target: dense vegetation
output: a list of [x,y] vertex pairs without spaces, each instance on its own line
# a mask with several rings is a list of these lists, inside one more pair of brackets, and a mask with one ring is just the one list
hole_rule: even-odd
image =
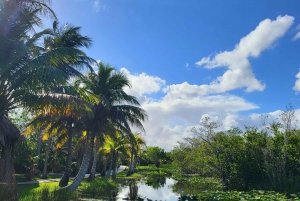
[[286,192],[299,192],[299,188],[300,168],[299,164],[300,148],[300,131],[293,129],[296,121],[293,108],[288,108],[287,111],[283,112],[279,121],[267,125],[263,123],[264,127],[259,130],[255,127],[245,127],[244,132],[237,128],[222,132],[221,131],[215,132],[220,123],[211,121],[208,117],[203,120],[201,126],[192,130],[195,135],[193,138],[187,138],[176,147],[172,152],[173,164],[177,175],[200,175],[206,177],[215,177],[220,179],[224,190],[248,190],[257,189],[272,190]]

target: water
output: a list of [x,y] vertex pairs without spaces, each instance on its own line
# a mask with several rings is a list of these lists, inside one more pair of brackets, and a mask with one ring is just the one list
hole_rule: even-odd
[[[106,197],[110,197],[114,201],[134,200],[157,201],[167,201],[190,200],[198,200],[192,195],[197,195],[203,191],[212,190],[218,190],[214,183],[213,183],[204,179],[198,181],[200,182],[181,181],[177,181],[171,178],[167,178],[163,175],[148,175],[148,176],[139,181],[133,180],[127,180],[119,181],[119,187],[118,192],[112,192],[112,194],[108,193]],[[87,201],[95,201],[98,199],[81,199]]]
[[157,183],[148,183],[147,180],[145,181],[132,182],[129,186],[125,186],[121,187],[120,191],[117,197],[117,200],[120,201],[125,199],[128,198],[134,199],[141,198],[145,200],[154,200],[152,201],[158,200],[177,201],[180,195],[172,191],[172,187],[176,182],[176,181],[170,178],[163,178],[165,179],[165,183],[159,183],[157,186]]

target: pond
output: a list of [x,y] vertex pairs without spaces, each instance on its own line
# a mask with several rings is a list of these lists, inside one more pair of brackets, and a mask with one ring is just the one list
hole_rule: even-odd
[[210,190],[219,190],[218,186],[214,183],[203,178],[191,181],[177,181],[171,178],[167,178],[163,176],[154,175],[150,175],[139,181],[133,181],[125,182],[121,187],[117,196],[117,201],[124,200],[146,200],[150,201],[161,200],[173,201],[182,200],[196,200],[196,196],[203,191]]
[[[192,200],[197,200],[194,195],[199,195],[200,191],[211,190],[218,190],[213,183],[202,178],[197,180],[189,181],[177,181],[171,178],[168,178],[163,175],[149,175],[138,181],[125,179],[123,180],[119,180],[119,187],[118,192],[108,193],[111,195],[107,195],[101,199],[113,200],[115,201],[128,200],[163,201]],[[95,199],[81,199],[83,200],[96,201]],[[113,197],[113,199],[107,199]]]
[[151,186],[150,184],[144,181],[141,181],[129,183],[129,186],[125,186],[121,187],[120,192],[117,197],[118,199],[116,200],[120,201],[118,200],[134,199],[141,198],[145,200],[160,200],[177,201],[180,196],[179,194],[172,191],[172,187],[176,182],[176,181],[170,178],[165,178],[165,182],[158,185],[155,184]]

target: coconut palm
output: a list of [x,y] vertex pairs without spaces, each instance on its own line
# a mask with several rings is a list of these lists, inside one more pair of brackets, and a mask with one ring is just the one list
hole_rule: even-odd
[[[102,145],[103,147],[104,140],[99,138],[104,136],[96,136],[95,143],[94,154],[93,158],[93,162],[91,170],[89,177],[89,181],[93,181],[95,178],[96,174],[96,170],[97,164],[99,157],[100,154],[104,155],[104,154],[103,150],[104,152]],[[106,168],[107,167],[105,167],[104,172]]]
[[142,122],[147,116],[145,111],[141,108],[139,103],[136,98],[127,94],[124,90],[125,87],[130,87],[129,81],[125,75],[116,71],[113,67],[99,63],[99,69],[97,73],[89,73],[86,78],[78,80],[81,87],[93,94],[97,95],[99,100],[96,104],[93,105],[93,117],[85,120],[87,132],[88,145],[85,150],[84,157],[79,171],[72,184],[68,186],[71,192],[75,191],[83,179],[87,171],[91,158],[91,154],[93,150],[95,135],[103,135],[103,133],[110,133],[114,128],[124,133],[130,133],[130,126],[136,126],[143,130]]
[[[4,129],[7,116],[9,111],[18,107],[23,107],[34,111],[39,110],[48,110],[62,104],[62,100],[67,98],[63,93],[54,95],[50,92],[59,86],[58,83],[65,83],[70,76],[75,76],[81,74],[73,67],[82,67],[82,64],[90,61],[86,59],[84,52],[77,48],[72,48],[66,45],[57,46],[54,48],[47,48],[37,46],[37,42],[46,35],[53,35],[52,31],[47,29],[38,33],[33,32],[33,27],[37,25],[41,25],[42,21],[40,17],[43,13],[50,14],[56,19],[55,13],[51,10],[46,1],[40,0],[11,0],[9,1],[0,1],[0,98],[0,132],[2,156],[3,164],[5,164],[5,168],[1,167],[2,168],[0,172],[4,175],[13,175],[13,166],[6,163],[11,163],[12,147],[19,138],[20,134],[13,136]],[[9,195],[11,201],[16,199],[16,192]],[[77,99],[73,97],[69,97],[70,102],[78,103]],[[50,104],[50,107],[44,107]],[[10,184],[15,182],[6,182]]]
[[[16,127],[9,120],[7,115],[11,110],[20,106],[22,102],[21,99],[23,89],[31,87],[28,80],[34,76],[30,76],[34,66],[40,58],[36,60],[33,59],[31,54],[30,47],[33,47],[34,42],[40,38],[43,34],[50,33],[46,30],[36,34],[31,38],[29,32],[32,31],[34,26],[39,26],[42,22],[40,17],[43,12],[48,12],[52,17],[56,19],[56,17],[54,13],[46,3],[40,0],[11,0],[9,1],[1,1],[0,4],[0,132],[1,150],[0,175],[0,189],[5,191],[7,200],[17,200],[16,185],[12,160],[13,148],[15,144],[20,138],[20,133]],[[44,59],[49,61],[49,57]]]
[[142,138],[140,133],[134,133],[136,134],[131,133],[133,134],[128,135],[128,139],[129,143],[128,144],[130,152],[130,163],[129,168],[127,174],[127,176],[129,176],[134,173],[134,171],[139,160],[139,157],[141,153],[143,146],[146,146],[146,143],[144,139]]
[[109,154],[111,157],[111,168],[110,170],[112,178],[115,179],[118,165],[118,159],[119,159],[121,155],[125,155],[125,157],[128,157],[127,152],[128,154],[128,148],[126,138],[120,134],[121,133],[117,131],[113,134],[115,135],[107,135],[103,138],[105,138],[104,144],[102,149],[103,149],[104,154]]

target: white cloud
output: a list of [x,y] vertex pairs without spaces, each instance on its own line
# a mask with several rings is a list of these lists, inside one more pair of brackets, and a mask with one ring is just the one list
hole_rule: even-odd
[[293,90],[298,91],[300,91],[300,71],[296,76],[297,80],[296,78],[295,84],[293,88]]
[[228,130],[239,126],[238,117],[240,117],[236,114],[231,114],[229,112],[223,120],[223,125],[222,125],[224,129],[224,130]]
[[125,68],[121,68],[121,70],[120,71],[126,75],[130,81],[132,87],[130,88],[126,88],[125,91],[130,94],[135,96],[142,102],[148,100],[144,95],[159,92],[166,83],[165,80],[162,79],[156,76],[150,76],[145,73],[142,73],[137,75],[133,75]]
[[185,65],[185,67],[186,69],[191,70],[189,66],[189,65],[188,61]]
[[99,12],[100,7],[100,3],[99,0],[95,0],[93,4],[93,8],[95,12]]
[[261,53],[263,51],[271,47],[279,38],[283,36],[292,24],[294,19],[294,17],[286,15],[287,16],[280,16],[275,20],[271,21],[270,19],[263,20],[255,29],[246,36],[242,38],[232,51],[225,51],[218,54],[214,58],[204,57],[195,64],[202,67],[210,69],[218,67],[228,67],[228,68],[223,75],[216,78],[213,82],[208,85],[202,85],[201,87],[204,93],[219,92],[224,92],[232,90],[239,88],[246,88],[246,91],[249,92],[256,90],[261,91],[265,89],[265,84],[255,78],[255,76],[252,71],[250,62],[248,61],[249,57],[258,57]]
[[292,39],[292,40],[296,40],[300,38],[300,30]]
[[[145,127],[147,134],[146,140],[149,145],[158,145],[170,150],[176,143],[178,141],[191,134],[192,133],[186,131],[191,127],[198,124],[203,115],[208,115],[215,120],[219,120],[224,119],[224,126],[228,129],[232,127],[238,126],[237,119],[234,118],[238,112],[250,110],[258,108],[259,107],[244,100],[243,98],[228,94],[203,96],[196,93],[198,85],[190,85],[186,83],[182,83],[183,86],[177,85],[178,87],[173,87],[171,91],[166,90],[166,95],[161,100],[144,103],[142,106],[147,112],[149,116],[149,120],[145,123]],[[181,130],[177,130],[178,125],[180,125]],[[170,89],[170,86],[166,87]]]
[[191,134],[189,131],[191,127],[198,124],[203,115],[208,115],[214,119],[222,119],[226,120],[226,128],[237,125],[233,120],[234,114],[236,114],[240,111],[245,111],[259,108],[254,104],[246,101],[240,97],[228,94],[205,95],[200,92],[199,94],[199,85],[191,85],[186,82],[179,84],[166,86],[165,80],[154,76],[150,76],[145,73],[132,75],[127,69],[123,68],[121,70],[129,79],[133,87],[130,89],[126,89],[126,92],[137,97],[144,97],[144,100],[148,100],[151,95],[160,91],[165,87],[162,91],[166,94],[158,100],[153,99],[150,101],[142,101],[142,106],[147,112],[149,117],[147,122],[144,123],[146,133],[144,136],[149,146],[160,146],[168,150],[172,149],[176,142]]
[[93,8],[95,12],[99,12],[100,10],[100,9],[104,11],[105,9],[106,11],[106,4],[102,4],[101,5],[100,0],[95,0],[93,3]]
[[[251,111],[259,108],[258,106],[240,97],[226,93],[220,94],[208,95],[201,92],[201,85],[191,85],[186,82],[179,84],[170,85],[166,86],[166,81],[158,77],[147,75],[146,73],[136,74],[131,74],[127,69],[123,68],[120,70],[129,78],[133,85],[133,89],[126,89],[128,93],[132,95],[143,96],[147,99],[159,91],[165,86],[164,91],[164,96],[156,100],[142,102],[142,107],[147,111],[149,118],[144,124],[146,132],[143,136],[146,140],[148,146],[159,146],[169,151],[180,141],[184,138],[190,136],[194,135],[190,132],[191,128],[200,124],[202,118],[208,116],[214,121],[222,121],[222,126],[216,131],[223,130],[228,130],[237,127],[244,130],[244,126],[256,126],[260,128],[262,127],[261,113],[253,113],[250,115],[240,115],[239,112],[244,111]],[[280,119],[281,110],[278,110],[264,114],[268,116],[265,124],[269,124]],[[300,120],[300,109],[295,112],[296,117]]]
[[291,39],[294,40],[294,41],[300,38],[300,30],[299,32],[300,28],[300,23],[296,28],[296,30],[298,30],[297,34]]

